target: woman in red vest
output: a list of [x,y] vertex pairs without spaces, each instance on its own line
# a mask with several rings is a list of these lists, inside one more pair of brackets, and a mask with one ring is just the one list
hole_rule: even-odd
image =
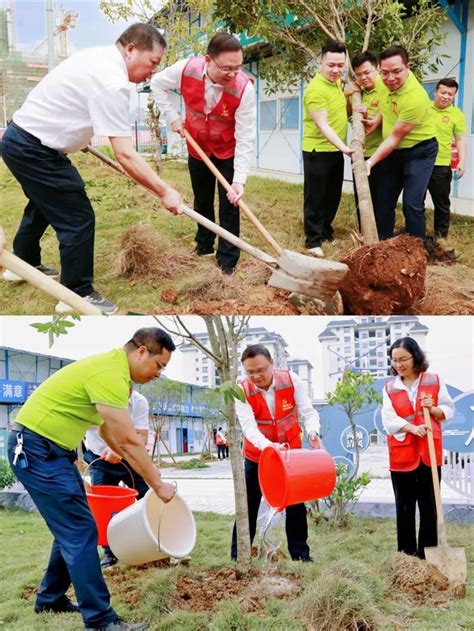
[[[429,408],[433,432],[438,472],[441,480],[442,450],[442,437],[441,422],[450,420],[454,413],[454,404],[439,376],[427,372],[428,364],[425,355],[415,340],[405,337],[395,341],[389,351],[394,379],[387,381],[383,393],[382,421],[387,432],[391,477],[395,496],[397,527],[398,551],[425,559],[424,547],[437,546],[437,519],[427,439],[427,426],[424,421],[423,407]],[[418,540],[417,544],[415,515],[417,503],[420,517]]]
[[[179,90],[186,109],[185,120],[186,129],[224,176],[231,184],[231,189],[227,194],[222,186],[218,185],[220,225],[238,237],[240,228],[238,201],[242,196],[253,156],[256,133],[256,115],[255,92],[252,82],[243,70],[243,51],[239,40],[228,32],[218,32],[211,38],[205,55],[181,60],[155,75],[150,84],[156,103],[169,129],[183,136],[183,121],[177,107],[171,102],[170,90]],[[214,204],[216,178],[192,148],[188,144],[188,164],[193,192],[195,210],[208,219],[215,221]],[[240,250],[223,239],[219,239],[216,255],[217,263],[224,274],[232,274],[239,259]],[[214,256],[214,233],[199,225],[195,238],[196,244],[195,253],[199,256]]]
[[[259,460],[262,450],[269,445],[287,443],[293,449],[302,447],[302,431],[299,423],[303,422],[311,448],[319,449],[323,448],[319,436],[319,415],[312,405],[307,392],[307,388],[297,374],[289,371],[274,368],[271,356],[267,348],[260,344],[247,346],[241,358],[247,376],[241,383],[247,402],[235,401],[235,408],[244,436],[244,463],[249,517],[249,528],[251,543],[255,536],[258,512],[262,495],[258,479]],[[307,542],[308,533],[306,509],[304,503],[286,507],[286,532],[289,552],[292,559],[298,561],[313,562]],[[237,560],[237,541],[236,528],[234,524],[231,551],[231,559]]]

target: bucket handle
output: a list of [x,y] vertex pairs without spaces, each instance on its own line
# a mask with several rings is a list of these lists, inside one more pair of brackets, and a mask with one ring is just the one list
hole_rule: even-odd
[[[161,501],[161,506],[158,520],[157,537],[157,550],[161,552],[162,552],[160,541],[161,522],[162,514],[164,509],[165,503]],[[178,487],[177,483],[175,480],[171,482],[175,485],[176,490],[177,492]]]
[[[132,484],[133,491],[134,490],[136,490],[134,479],[132,472],[129,466],[127,466],[122,460],[116,464],[121,464],[128,471]],[[87,465],[82,475],[83,478],[88,471],[88,470],[92,464],[103,459],[99,457],[97,457],[89,463]]]

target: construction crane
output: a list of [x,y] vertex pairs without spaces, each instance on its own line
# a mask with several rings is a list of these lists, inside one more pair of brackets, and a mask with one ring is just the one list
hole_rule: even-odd
[[[75,28],[78,16],[78,13],[70,10],[64,12],[64,8],[62,6],[57,10],[56,21],[56,27],[53,34],[58,40],[58,52],[57,57],[61,60],[66,58],[69,56],[68,47],[68,33],[69,29]],[[33,56],[41,55],[46,47],[48,38],[46,36],[31,52],[32,57]]]

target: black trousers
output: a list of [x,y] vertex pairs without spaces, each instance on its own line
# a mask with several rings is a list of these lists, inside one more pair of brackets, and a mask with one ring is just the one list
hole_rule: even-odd
[[89,295],[93,290],[93,263],[95,218],[93,209],[85,191],[85,186],[81,177],[66,155],[44,146],[37,138],[12,123],[5,132],[0,146],[1,155],[6,165],[20,184],[28,201],[18,230],[13,243],[14,253],[28,263],[34,266],[41,264],[40,240],[49,224],[53,227],[59,240],[61,265],[61,283],[81,296]]
[[306,248],[320,247],[323,240],[331,240],[333,236],[332,223],[336,215],[340,201],[342,192],[344,164],[343,154],[339,151],[331,152],[309,152],[303,151],[304,183],[304,220],[305,244]]
[[[368,178],[371,197],[374,211],[375,218],[377,221],[377,206],[380,193],[379,189],[380,183],[380,179],[379,175],[380,171],[380,164],[382,163],[378,163],[372,167],[371,172]],[[353,179],[354,193],[354,199],[356,208],[358,227],[360,232],[361,226],[359,205],[359,201],[355,179]],[[365,160],[369,159],[369,157],[365,157]]]
[[225,445],[221,444],[223,445],[217,445],[217,451],[218,459],[221,460],[225,459],[226,457],[226,450]]
[[410,236],[425,238],[426,232],[424,209],[424,200],[438,151],[438,141],[434,138],[421,142],[410,148],[395,150],[380,163],[380,194],[376,218],[380,239],[387,239],[392,237],[394,232],[396,204],[401,193],[403,190],[403,212],[405,219],[406,231]]
[[[308,532],[306,506],[302,503],[286,507],[286,531],[289,554],[293,560],[298,560],[304,558],[308,558],[310,553],[307,543]],[[258,477],[258,464],[245,458],[244,465],[247,494],[249,521],[250,539],[252,544],[255,536],[258,512],[262,495],[259,484]],[[231,548],[231,558],[235,560],[237,557],[237,539],[236,524],[234,523]]]
[[[216,179],[204,162],[189,155],[188,164],[194,197],[194,210],[210,220],[215,221],[214,203],[216,183]],[[226,192],[222,186],[218,183],[219,211],[219,225],[238,237],[240,230],[240,209],[229,202]],[[216,257],[219,267],[232,268],[236,266],[240,255],[240,249],[219,237]],[[210,159],[228,181],[232,184],[234,172],[234,157],[222,160],[211,154]],[[213,248],[216,235],[199,224],[195,238],[198,248],[202,249]]]
[[434,205],[434,232],[436,236],[443,237],[448,237],[450,222],[450,198],[452,175],[452,171],[450,166],[434,166],[428,186]]
[[[409,472],[397,472],[391,471],[391,478],[395,496],[398,551],[424,559],[425,555],[424,548],[437,545],[437,514],[432,479],[431,468],[421,462],[417,469]],[[416,523],[415,516],[417,503],[420,517],[419,523],[418,544],[416,538]],[[438,467],[438,474],[441,481],[441,467]]]

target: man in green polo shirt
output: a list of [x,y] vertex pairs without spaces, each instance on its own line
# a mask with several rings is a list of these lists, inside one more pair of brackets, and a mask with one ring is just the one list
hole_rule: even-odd
[[459,161],[455,169],[459,178],[463,176],[465,171],[466,149],[466,133],[467,129],[465,116],[460,109],[451,105],[458,90],[458,84],[453,78],[440,79],[436,87],[432,107],[436,128],[436,135],[439,145],[439,149],[435,164],[428,186],[434,205],[434,232],[436,236],[446,238],[448,235],[450,223],[450,198],[452,174],[451,165],[451,146],[454,139],[458,151]]
[[[361,93],[362,104],[354,110],[363,114],[363,119],[367,122],[377,121],[377,127],[366,126],[370,131],[365,136],[364,159],[369,159],[382,142],[382,130],[377,118],[379,111],[379,90],[382,85],[378,72],[378,58],[369,51],[364,51],[355,55],[351,62],[355,77],[355,85],[350,82],[344,93],[349,96],[358,89]],[[368,180],[374,210],[377,205],[377,177],[380,165],[376,165],[371,171]],[[354,192],[358,222],[360,227],[360,217],[356,184],[354,178]]]
[[346,61],[346,49],[344,43],[336,40],[330,40],[322,46],[320,69],[305,91],[303,101],[304,111],[303,154],[304,176],[304,215],[305,245],[309,252],[316,256],[323,257],[324,253],[321,247],[323,241],[330,241],[334,238],[332,224],[338,208],[342,192],[344,164],[343,154],[350,156],[353,151],[346,145],[347,123],[346,101],[341,85],[341,79]]
[[[162,481],[159,471],[154,465],[134,427],[128,412],[130,382],[146,383],[158,377],[169,361],[176,346],[167,333],[157,328],[144,328],[137,331],[124,347],[74,362],[55,373],[37,388],[21,409],[9,438],[8,457],[13,470],[32,498],[54,537],[50,560],[36,597],[35,612],[81,612],[86,629],[105,629],[109,631],[126,631],[147,629],[148,623],[128,624],[121,621],[110,605],[110,596],[101,572],[97,544],[97,530],[88,506],[81,476],[75,465],[76,450],[89,426],[98,426],[101,437],[140,474],[163,501],[170,501],[175,493],[175,486]],[[67,599],[66,592],[72,582],[79,606]]]
[[380,110],[382,118],[382,128],[383,142],[366,162],[369,174],[373,166],[381,162],[380,173],[380,187],[381,195],[377,205],[376,215],[379,238],[385,239],[393,236],[395,221],[395,210],[398,198],[403,190],[403,212],[405,219],[406,231],[409,235],[424,238],[426,233],[424,209],[424,199],[438,150],[438,145],[431,107],[427,93],[410,70],[408,52],[401,46],[392,46],[380,54],[380,74],[383,84],[380,90]]

